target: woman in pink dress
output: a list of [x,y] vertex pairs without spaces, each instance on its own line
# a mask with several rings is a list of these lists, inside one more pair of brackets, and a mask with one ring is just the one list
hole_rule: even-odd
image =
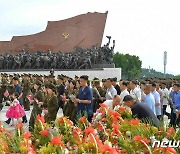
[[24,110],[21,106],[17,98],[19,97],[19,94],[16,92],[14,92],[12,96],[13,100],[13,102],[11,103],[9,108],[7,112],[6,111],[6,116],[7,118],[11,118],[12,120],[12,126],[14,126],[14,119],[18,119],[16,120],[19,121],[19,118],[23,117],[25,115],[25,111]]

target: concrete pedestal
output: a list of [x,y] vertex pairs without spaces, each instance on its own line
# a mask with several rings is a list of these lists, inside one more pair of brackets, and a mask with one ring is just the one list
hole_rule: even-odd
[[[95,77],[98,77],[100,79],[106,78],[110,78],[117,77],[118,80],[122,79],[121,78],[121,68],[101,68],[97,69],[99,68],[95,69],[89,69],[85,70],[87,69],[77,70],[55,70],[55,74],[54,75],[56,76],[62,74],[66,75],[70,77],[74,78],[75,75],[79,76],[84,75],[88,75],[90,80],[91,80]],[[48,75],[50,74],[50,70],[11,70],[5,71],[5,70],[0,72],[10,74],[16,73],[21,74],[26,73],[42,75]]]
[[115,64],[92,64],[92,69],[101,68],[115,68]]

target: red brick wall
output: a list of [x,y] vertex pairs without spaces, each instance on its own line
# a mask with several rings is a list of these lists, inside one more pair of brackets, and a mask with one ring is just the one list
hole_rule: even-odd
[[102,39],[104,31],[107,15],[107,13],[86,13],[88,14],[84,14],[73,17],[65,20],[57,21],[49,21],[47,25],[46,30],[39,33],[30,35],[22,36],[13,36],[12,40],[10,41],[0,41],[0,51],[1,53],[13,51],[14,52],[18,52],[22,50],[22,49],[26,49],[28,44],[30,51],[34,51],[41,50],[47,51],[49,49],[54,52],[60,51],[65,52],[73,51],[77,46],[79,46],[85,48],[89,48],[94,45],[102,46],[101,45]]

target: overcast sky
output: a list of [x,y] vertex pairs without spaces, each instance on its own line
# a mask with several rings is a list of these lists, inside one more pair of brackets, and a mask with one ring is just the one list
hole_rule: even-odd
[[139,56],[142,61],[142,67],[148,68],[150,67],[163,72],[163,52],[167,51],[168,55],[167,66],[167,73],[180,74],[180,0],[31,0],[27,1],[21,0],[0,0],[0,40],[11,40],[12,36],[32,34],[42,31],[46,28],[47,21],[53,21],[60,20],[89,12],[103,12],[109,11],[104,34],[103,44],[107,42],[105,35],[111,35],[116,41],[116,46],[115,51],[132,54]]

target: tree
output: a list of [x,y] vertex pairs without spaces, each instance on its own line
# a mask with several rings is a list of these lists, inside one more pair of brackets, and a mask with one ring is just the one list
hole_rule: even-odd
[[122,54],[118,52],[114,55],[113,59],[114,59],[115,66],[116,68],[121,67],[122,69],[122,77],[127,79],[131,79],[135,78],[140,77],[141,72],[141,68],[142,62],[139,58],[138,56],[126,54]]
[[[151,69],[143,68],[142,67],[141,77],[150,77],[148,78],[153,77],[164,78],[164,73],[160,72],[157,71],[152,68]],[[174,75],[172,74],[168,74],[167,72],[166,77],[167,78],[174,78]]]
[[174,77],[177,79],[180,80],[180,75],[178,75]]

